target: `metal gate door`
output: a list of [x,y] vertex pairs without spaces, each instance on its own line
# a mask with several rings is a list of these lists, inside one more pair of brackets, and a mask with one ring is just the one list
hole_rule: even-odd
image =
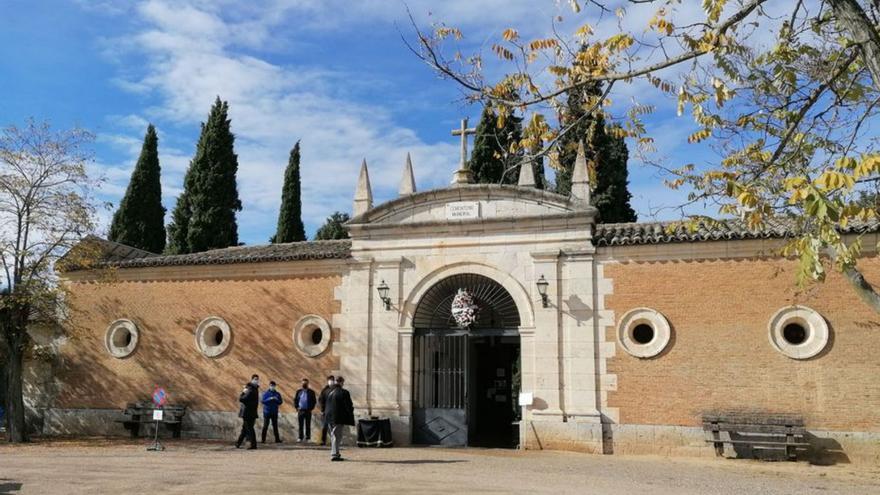
[[414,361],[413,406],[413,439],[415,443],[432,445],[461,446],[467,445],[467,399],[468,338],[467,334],[438,333],[418,333],[414,335],[413,350]]

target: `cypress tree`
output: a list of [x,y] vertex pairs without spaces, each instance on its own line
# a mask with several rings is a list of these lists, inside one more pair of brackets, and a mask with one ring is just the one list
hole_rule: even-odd
[[586,116],[584,108],[590,106],[589,98],[601,94],[599,84],[569,91],[565,109],[559,119],[561,128],[573,127],[559,139],[559,168],[556,172],[556,193],[570,195],[571,179],[579,141],[584,140],[586,158],[595,165],[595,177],[596,181],[592,196],[592,202],[599,210],[599,218],[602,223],[632,222],[636,221],[636,215],[630,204],[631,195],[628,190],[628,173],[627,169],[628,151],[624,137],[616,132],[608,134],[604,117],[601,113]]
[[303,223],[301,217],[301,192],[300,169],[300,144],[298,140],[290,153],[289,160],[285,173],[282,197],[276,233],[269,242],[280,243],[302,241],[306,239]]
[[160,253],[164,250],[166,234],[164,224],[165,209],[162,205],[160,175],[160,167],[158,153],[158,139],[154,126],[150,123],[147,128],[141,152],[131,176],[126,192],[121,201],[118,209],[114,214],[108,236],[110,240],[155,253]]
[[237,156],[234,151],[234,136],[230,130],[230,121],[228,117],[228,103],[217,97],[206,122],[202,124],[200,136],[194,158],[191,162],[185,178],[184,191],[179,198],[173,214],[173,222],[169,227],[169,251],[173,253],[192,253],[238,245],[237,224],[235,214],[242,209],[237,190],[236,177],[238,166]]
[[587,160],[595,160],[596,143],[604,142],[604,118],[600,115],[586,115],[584,107],[589,105],[589,97],[599,95],[599,85],[589,86],[571,90],[567,95],[566,105],[559,118],[560,128],[565,129],[571,127],[558,141],[559,158],[559,168],[556,172],[556,192],[566,196],[570,194],[572,173],[576,157],[579,141],[584,141]]
[[317,231],[314,240],[326,240],[345,239],[349,238],[349,235],[343,224],[349,220],[350,220],[350,215],[338,211],[333,213]]
[[628,189],[628,172],[627,168],[628,156],[628,149],[619,127],[615,126],[612,133],[601,132],[605,140],[600,144],[602,152],[596,166],[596,186],[591,202],[598,208],[600,221],[606,223],[636,222],[637,218],[636,214],[630,204],[631,195]]
[[473,151],[469,162],[469,166],[474,176],[474,182],[479,183],[510,184],[516,184],[518,179],[518,167],[521,154],[511,150],[512,146],[521,140],[521,118],[512,115],[507,117],[499,129],[498,124],[498,118],[491,107],[485,106],[482,112],[480,121],[476,128]]

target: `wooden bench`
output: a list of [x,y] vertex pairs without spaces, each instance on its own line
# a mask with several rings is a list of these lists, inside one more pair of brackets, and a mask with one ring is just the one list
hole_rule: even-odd
[[738,445],[744,445],[760,449],[777,449],[784,450],[785,457],[790,460],[797,460],[797,450],[806,448],[811,445],[805,441],[806,430],[803,419],[797,416],[761,413],[713,413],[703,415],[703,427],[710,437],[705,442],[713,443],[717,457],[724,455],[724,443],[731,444],[734,448]]
[[[153,411],[158,409],[150,401],[142,401],[144,402],[129,403],[123,411],[124,419],[116,420],[116,422],[122,423],[125,428],[130,431],[132,439],[140,436],[141,425],[156,423],[153,419]],[[186,405],[165,405],[160,409],[164,411],[163,418],[160,422],[165,425],[167,429],[171,431],[173,438],[180,438],[181,432],[182,421],[186,411]]]

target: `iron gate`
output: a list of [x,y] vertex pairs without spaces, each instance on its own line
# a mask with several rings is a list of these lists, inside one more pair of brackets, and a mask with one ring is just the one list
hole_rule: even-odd
[[435,445],[467,445],[467,437],[468,337],[466,333],[453,334],[446,332],[414,334],[413,348],[414,362],[413,390],[415,430],[413,439],[417,443]]
[[[439,281],[423,295],[413,315],[414,334],[413,339],[413,442],[422,444],[454,446],[468,445],[468,415],[472,405],[469,401],[469,387],[473,387],[470,338],[485,335],[517,335],[520,319],[516,304],[506,289],[490,278],[476,274],[467,273],[450,276]],[[477,318],[467,329],[459,328],[452,315],[451,304],[459,288],[467,290],[474,298],[479,310]]]

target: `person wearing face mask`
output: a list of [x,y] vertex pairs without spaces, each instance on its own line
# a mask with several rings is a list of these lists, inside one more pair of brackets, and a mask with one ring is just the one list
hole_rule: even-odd
[[331,439],[331,461],[342,461],[343,459],[340,452],[343,435],[343,431],[346,427],[355,425],[353,404],[349,391],[344,389],[344,377],[337,376],[333,387],[327,397],[325,416],[326,421],[329,423],[329,435]]
[[243,419],[241,433],[235,445],[239,449],[246,437],[250,444],[249,450],[257,448],[256,433],[255,435],[254,425],[258,415],[259,393],[259,375],[255,374],[251,376],[251,381],[246,384],[241,393],[239,399],[240,404],[239,417]]
[[280,405],[283,403],[282,395],[276,390],[276,383],[270,380],[269,388],[264,393],[261,401],[263,405],[263,423],[261,439],[265,445],[268,429],[271,422],[276,443],[281,443],[282,441],[279,435],[278,424],[278,414]]
[[327,396],[334,386],[335,384],[335,377],[331,375],[327,377],[327,383],[320,393],[318,400],[321,413],[322,423],[321,441],[320,445],[325,446],[328,432],[328,425],[324,413],[326,405]]
[[309,379],[303,378],[301,382],[301,387],[296,393],[294,397],[294,405],[297,412],[299,433],[298,442],[310,441],[310,436],[311,418],[312,412],[316,404],[316,399],[315,392],[309,388]]

